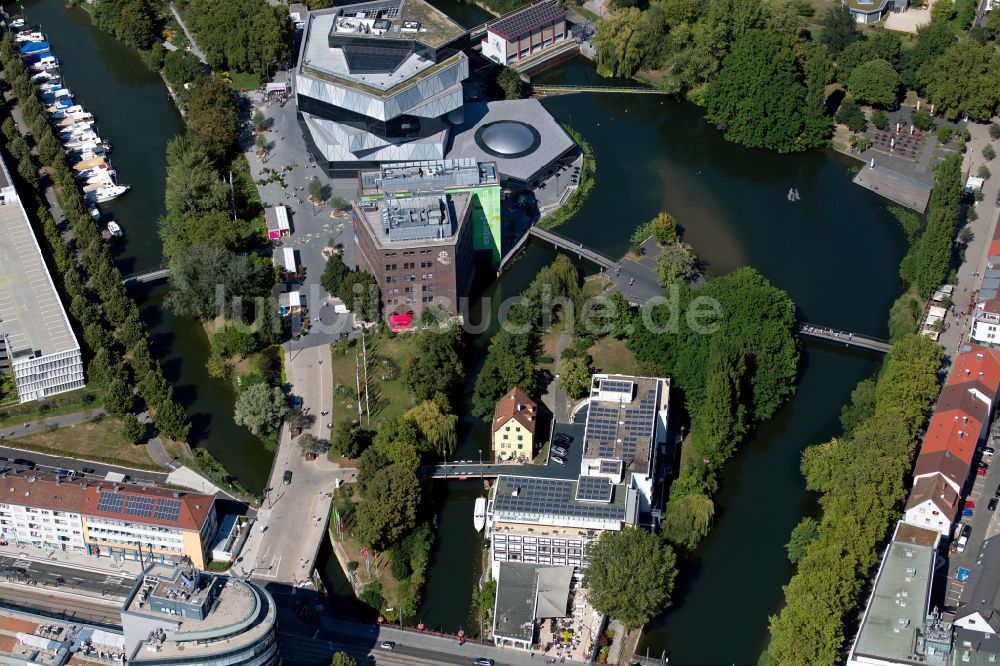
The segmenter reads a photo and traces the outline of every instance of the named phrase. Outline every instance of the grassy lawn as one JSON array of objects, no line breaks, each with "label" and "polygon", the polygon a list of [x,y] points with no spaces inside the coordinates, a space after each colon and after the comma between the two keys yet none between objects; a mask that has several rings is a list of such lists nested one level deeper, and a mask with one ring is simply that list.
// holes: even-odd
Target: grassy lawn
[{"label": "grassy lawn", "polygon": [[0,427],[28,422],[46,418],[79,412],[85,409],[92,410],[99,409],[102,405],[95,392],[87,388],[77,390],[59,395],[45,401],[35,401],[21,405],[16,402],[0,406]]},{"label": "grassy lawn", "polygon": [[19,438],[10,442],[13,447],[44,453],[77,457],[98,462],[104,462],[143,469],[160,470],[159,466],[150,458],[145,447],[125,444],[121,435],[121,421],[106,417],[96,422],[89,422],[78,425],[61,428],[47,432]]},{"label": "grassy lawn", "polygon": [[[361,544],[349,534],[350,524],[343,533],[338,533],[336,529],[336,517],[335,508],[343,508],[348,501],[338,493],[334,494],[334,509],[331,509],[331,537],[347,554],[350,561],[356,561],[359,565],[355,574],[362,590],[369,584],[376,581],[382,584],[382,594],[389,608],[394,608],[398,606],[399,596],[398,592],[399,583],[392,575],[387,554],[383,552],[379,552],[376,557],[372,557],[370,576],[366,566]],[[357,484],[350,484],[354,492],[354,501],[360,500],[357,494]]]},{"label": "grassy lawn", "polygon": [[[559,340],[566,327],[561,315],[561,313],[549,329],[542,334],[540,342],[540,351],[538,369],[544,369],[555,372],[555,361],[558,356],[557,348]],[[552,362],[541,362],[548,359],[552,359]]]},{"label": "grassy lawn", "polygon": [[594,344],[588,351],[594,359],[594,368],[600,372],[626,374],[635,374],[637,370],[637,364],[633,354],[625,345],[625,341],[614,338],[610,336],[606,336]]},{"label": "grassy lawn", "polygon": [[602,294],[611,286],[611,282],[610,278],[604,275],[595,275],[586,279],[583,286],[583,294],[585,298],[593,298]]},{"label": "grassy lawn", "polygon": [[[384,419],[401,415],[414,404],[413,398],[400,380],[401,372],[415,353],[417,337],[411,334],[403,334],[391,337],[380,335],[366,338],[370,395],[368,401],[371,412],[371,423],[373,427]],[[346,343],[337,343],[331,346],[331,357],[334,386],[334,407],[332,418],[334,430],[341,422],[357,420],[357,404],[356,395],[357,379],[355,357],[363,364],[361,344],[350,346]],[[364,369],[362,364],[361,372],[362,404],[364,409]]]},{"label": "grassy lawn", "polygon": [[231,85],[235,91],[239,91],[242,87],[248,90],[254,90],[261,87],[260,79],[257,75],[242,73],[230,72]]}]

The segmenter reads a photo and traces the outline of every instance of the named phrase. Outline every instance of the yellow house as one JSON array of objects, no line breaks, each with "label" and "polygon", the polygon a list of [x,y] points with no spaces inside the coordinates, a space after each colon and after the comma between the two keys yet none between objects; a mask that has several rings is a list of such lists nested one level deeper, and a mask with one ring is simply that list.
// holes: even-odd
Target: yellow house
[{"label": "yellow house", "polygon": [[492,425],[493,439],[492,447],[494,460],[531,459],[534,454],[534,438],[538,415],[536,403],[515,386],[496,403]]}]

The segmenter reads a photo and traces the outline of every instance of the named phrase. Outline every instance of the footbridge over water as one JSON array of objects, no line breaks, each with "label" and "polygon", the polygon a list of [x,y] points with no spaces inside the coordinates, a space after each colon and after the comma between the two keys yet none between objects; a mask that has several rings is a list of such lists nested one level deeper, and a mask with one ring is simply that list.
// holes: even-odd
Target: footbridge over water
[{"label": "footbridge over water", "polygon": [[577,255],[578,258],[585,259],[597,265],[607,271],[615,271],[619,266],[619,262],[599,252],[565,236],[556,233],[549,230],[543,229],[536,224],[531,226],[528,231],[518,242],[502,259],[498,268],[498,274],[503,272],[513,259],[526,245],[529,235],[551,244],[558,249]]},{"label": "footbridge over water", "polygon": [[553,95],[586,92],[663,95],[670,94],[657,88],[647,87],[585,85],[551,84],[533,84],[531,88],[532,92],[535,96],[549,96]]},{"label": "footbridge over water", "polygon": [[122,282],[126,287],[135,285],[156,283],[165,280],[169,275],[169,268],[162,268],[142,273],[138,273],[123,277]]},{"label": "footbridge over water", "polygon": [[834,342],[840,343],[845,345],[888,354],[892,345],[888,341],[866,335],[834,329],[829,327],[819,326],[805,322],[801,322],[796,326],[799,334]]}]

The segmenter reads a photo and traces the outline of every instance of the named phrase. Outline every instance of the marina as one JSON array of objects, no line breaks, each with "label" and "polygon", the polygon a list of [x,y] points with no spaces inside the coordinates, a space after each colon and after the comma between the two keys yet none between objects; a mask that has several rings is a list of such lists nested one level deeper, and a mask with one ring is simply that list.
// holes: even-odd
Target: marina
[{"label": "marina", "polygon": [[[93,115],[72,101],[74,96],[71,90],[66,87],[58,69],[59,61],[52,54],[46,36],[37,28],[26,28],[19,31],[15,38],[22,58],[31,71],[36,72],[31,78],[40,93],[60,142],[67,153],[93,218],[100,224],[101,213],[97,205],[113,201],[127,192],[130,186],[116,183],[116,172],[106,160],[106,155],[111,149],[111,144],[103,140],[97,132]],[[105,238],[120,238],[125,234],[119,224],[108,220],[102,233]],[[24,26],[23,18],[14,20]]]}]

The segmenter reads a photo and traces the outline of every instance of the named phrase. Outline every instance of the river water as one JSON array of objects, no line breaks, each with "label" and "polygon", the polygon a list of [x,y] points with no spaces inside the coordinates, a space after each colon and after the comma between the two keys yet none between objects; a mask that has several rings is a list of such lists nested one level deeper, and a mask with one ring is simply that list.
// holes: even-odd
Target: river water
[{"label": "river water", "polygon": [[[120,182],[132,186],[128,195],[101,207],[123,227],[126,238],[115,246],[115,258],[123,275],[155,269],[164,263],[156,221],[164,213],[165,153],[166,143],[183,130],[184,124],[159,76],[145,66],[136,52],[96,28],[85,9],[65,7],[61,0],[25,0],[24,5],[28,19],[41,25],[50,42],[53,54],[61,60],[64,79],[75,95],[75,101],[94,114],[101,136],[114,145],[110,158]],[[150,331],[153,350],[192,421],[191,444],[206,448],[251,491],[259,491],[264,485],[272,457],[248,431],[232,422],[234,392],[229,382],[213,379],[204,368],[210,350],[199,322],[173,316],[161,307],[165,285],[134,293]]]},{"label": "river water", "polygon": [[[808,321],[884,337],[888,308],[899,291],[896,269],[905,249],[904,239],[880,198],[850,183],[849,160],[831,151],[785,156],[728,145],[693,106],[656,96],[578,94],[551,98],[543,103],[558,120],[571,124],[593,145],[598,163],[597,185],[585,207],[559,231],[613,256],[623,253],[632,230],[661,210],[670,210],[683,226],[684,237],[717,274],[751,264],[791,295]],[[673,605],[646,629],[643,647],[656,654],[665,649],[677,664],[752,664],[767,641],[767,617],[781,606],[781,588],[791,573],[782,548],[793,525],[816,508],[797,470],[801,449],[836,434],[837,416],[856,382],[877,370],[879,357],[805,341],[801,372],[796,397],[757,433],[722,471],[716,525],[681,573]],[[111,159],[132,192],[109,208],[129,236],[117,255],[124,274],[150,269],[163,262],[154,222],[163,210],[164,146],[183,126],[158,77],[149,72],[134,53],[92,26],[84,10],[63,8],[61,0],[29,0],[24,3],[30,19],[41,23],[79,101],[96,114],[102,134],[116,145]],[[198,323],[172,317],[160,307],[163,287],[146,294],[142,306],[158,355],[195,424],[193,439],[216,455],[247,487],[261,488],[271,457],[232,418],[232,388],[207,376],[203,365],[209,351]],[[472,588],[478,575],[479,539],[471,528],[472,503],[482,487],[476,482],[434,487],[439,535],[420,619],[431,628],[477,630],[467,625]],[[505,277],[481,288],[494,302],[519,292],[555,254],[548,248],[533,242]],[[548,82],[603,82],[587,62],[577,59],[539,77]],[[462,425],[459,457],[474,458],[486,441],[485,425],[467,419]],[[488,17],[475,6],[439,0],[436,4],[470,26]],[[348,593],[336,567],[326,566],[327,577],[335,592]],[[489,338],[474,338],[471,358],[481,358]],[[790,186],[799,189],[802,200],[792,205],[784,197]]]}]

